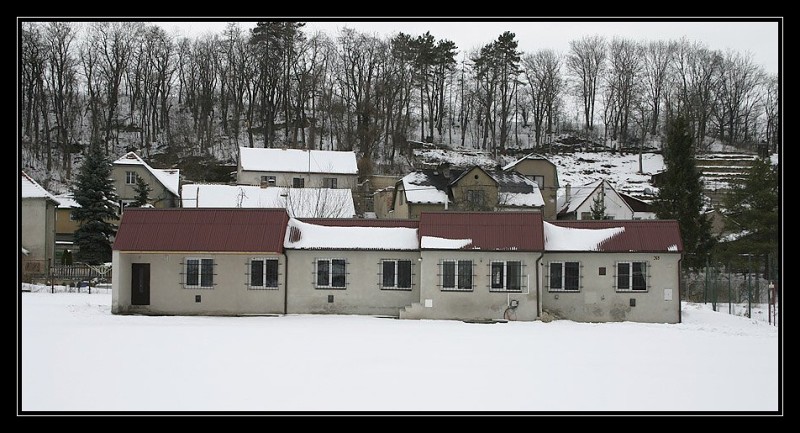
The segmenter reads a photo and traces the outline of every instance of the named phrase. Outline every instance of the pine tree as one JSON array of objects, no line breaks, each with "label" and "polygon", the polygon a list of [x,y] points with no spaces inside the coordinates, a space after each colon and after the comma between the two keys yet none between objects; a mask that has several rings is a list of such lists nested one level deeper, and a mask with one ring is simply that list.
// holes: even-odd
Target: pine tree
[{"label": "pine tree", "polygon": [[111,165],[105,156],[101,147],[97,144],[92,144],[89,148],[72,189],[75,201],[80,205],[72,210],[73,218],[80,222],[80,227],[76,230],[74,241],[77,248],[76,260],[91,264],[100,264],[111,260],[111,239],[116,232],[116,226],[110,222],[118,219],[116,212],[116,195],[111,177]]},{"label": "pine tree", "polygon": [[711,234],[711,221],[705,216],[702,189],[702,180],[695,164],[695,148],[692,134],[687,119],[679,114],[668,120],[665,144],[663,154],[666,170],[663,183],[659,188],[659,192],[653,204],[659,219],[674,219],[678,221],[684,246],[685,256],[684,262],[690,269],[697,269],[705,265],[714,244],[714,239]]},{"label": "pine tree", "polygon": [[757,159],[749,169],[747,175],[742,181],[735,183],[725,198],[726,212],[728,218],[726,222],[726,229],[733,233],[746,233],[725,249],[729,260],[735,260],[741,254],[751,254],[759,257],[763,260],[765,276],[770,274],[768,267],[769,262],[768,257],[777,258],[780,235],[779,230],[778,205],[779,201],[778,190],[779,181],[777,167],[772,165],[768,159]]},{"label": "pine tree", "polygon": [[135,198],[133,202],[128,205],[128,207],[142,207],[148,204],[150,200],[149,194],[152,190],[143,178],[137,176],[136,184],[134,188]]},{"label": "pine tree", "polygon": [[603,190],[603,183],[600,184],[601,189],[601,193],[594,196],[592,207],[591,205],[590,209],[591,213],[591,218],[594,220],[601,220],[605,219],[606,215],[605,214],[606,210],[605,203],[605,194]]}]

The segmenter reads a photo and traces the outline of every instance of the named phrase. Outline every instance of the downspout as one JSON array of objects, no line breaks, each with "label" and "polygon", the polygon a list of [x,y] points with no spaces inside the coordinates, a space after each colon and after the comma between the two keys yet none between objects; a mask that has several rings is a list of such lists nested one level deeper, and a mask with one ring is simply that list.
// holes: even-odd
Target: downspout
[{"label": "downspout", "polygon": [[536,282],[537,304],[537,315],[541,320],[542,309],[541,296],[541,292],[539,272],[539,268],[540,264],[539,264],[543,257],[543,251],[539,257],[536,261]]},{"label": "downspout", "polygon": [[284,251],[284,275],[284,315],[288,314],[288,258],[288,254]]},{"label": "downspout", "polygon": [[[681,263],[683,259],[682,253],[678,261],[678,267],[677,271],[678,275],[678,294],[679,312],[678,323],[682,323],[682,314],[681,301],[682,297],[681,292]],[[730,299],[729,302],[730,304]]]}]

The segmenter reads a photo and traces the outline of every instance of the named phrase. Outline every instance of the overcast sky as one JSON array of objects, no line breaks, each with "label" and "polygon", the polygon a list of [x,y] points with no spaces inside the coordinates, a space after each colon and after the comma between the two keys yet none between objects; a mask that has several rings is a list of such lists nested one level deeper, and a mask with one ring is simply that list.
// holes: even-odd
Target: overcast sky
[{"label": "overcast sky", "polygon": [[[781,17],[753,18],[737,21],[714,19],[688,21],[682,18],[670,19],[648,19],[619,21],[581,20],[571,18],[564,20],[529,20],[513,17],[505,20],[460,20],[436,21],[411,18],[407,21],[360,21],[356,20],[336,21],[321,21],[310,18],[300,20],[307,22],[305,31],[309,34],[319,30],[334,38],[342,28],[349,27],[365,33],[390,36],[400,32],[417,36],[429,31],[437,40],[448,39],[455,43],[462,54],[492,42],[506,30],[515,33],[521,51],[531,53],[541,49],[552,49],[565,54],[569,49],[569,42],[587,36],[598,35],[648,41],[659,40],[677,40],[683,37],[706,44],[709,48],[723,51],[730,49],[742,54],[751,53],[755,63],[763,66],[765,71],[777,74],[779,67],[779,42],[782,38]],[[241,22],[241,28],[250,29],[255,26],[255,20],[250,21],[246,18],[228,18],[220,17],[218,22],[193,22],[188,20],[162,23],[168,30],[175,30],[187,36],[196,36],[208,31],[216,33],[221,32],[229,21]]]}]

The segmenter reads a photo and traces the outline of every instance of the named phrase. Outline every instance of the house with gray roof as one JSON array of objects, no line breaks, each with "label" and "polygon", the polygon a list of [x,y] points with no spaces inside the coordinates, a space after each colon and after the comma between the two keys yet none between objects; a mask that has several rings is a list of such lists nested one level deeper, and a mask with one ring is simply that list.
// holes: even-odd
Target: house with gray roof
[{"label": "house with gray roof", "polygon": [[418,219],[422,212],[433,212],[445,210],[470,211],[541,211],[544,207],[545,203],[537,183],[532,179],[513,172],[487,170],[479,166],[473,166],[466,169],[457,169],[444,165],[435,169],[422,169],[410,173],[397,182],[393,191],[393,205],[390,218],[407,218]]}]

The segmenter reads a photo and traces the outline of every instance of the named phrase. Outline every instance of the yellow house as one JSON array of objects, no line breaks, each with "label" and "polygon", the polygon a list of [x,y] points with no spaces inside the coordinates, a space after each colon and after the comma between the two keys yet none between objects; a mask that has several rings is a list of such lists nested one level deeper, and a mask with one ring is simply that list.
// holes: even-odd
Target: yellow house
[{"label": "yellow house", "polygon": [[386,194],[392,194],[392,206],[388,218],[419,219],[422,212],[434,212],[446,210],[467,211],[536,211],[541,212],[544,206],[544,200],[537,184],[532,180],[515,172],[488,171],[478,166],[473,166],[466,169],[454,169],[445,166],[435,169],[422,169],[410,173],[397,182],[393,191]]},{"label": "yellow house", "polygon": [[557,171],[557,167],[553,163],[543,156],[531,153],[503,167],[504,172],[514,171],[535,181],[538,185],[540,191],[544,200],[544,211],[543,216],[545,220],[557,220],[557,205],[559,184]]}]

